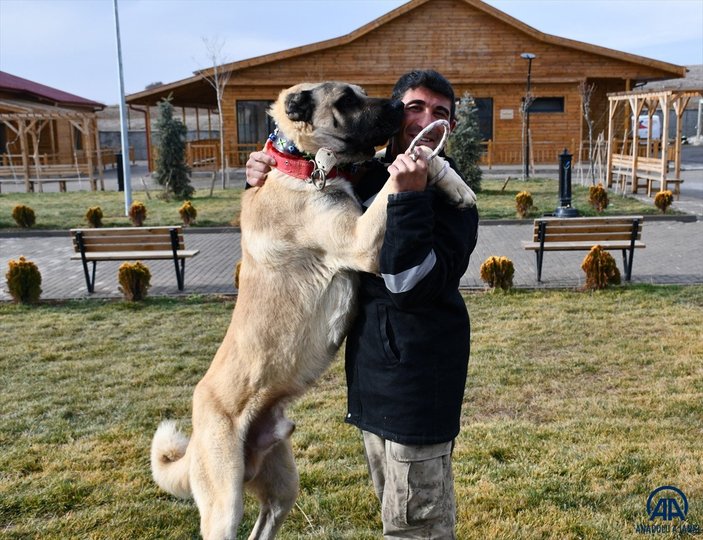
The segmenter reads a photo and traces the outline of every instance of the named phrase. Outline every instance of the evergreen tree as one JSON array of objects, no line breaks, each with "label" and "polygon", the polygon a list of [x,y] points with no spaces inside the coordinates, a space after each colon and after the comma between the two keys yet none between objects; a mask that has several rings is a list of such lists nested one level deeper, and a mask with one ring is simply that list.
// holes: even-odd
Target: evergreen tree
[{"label": "evergreen tree", "polygon": [[479,162],[481,150],[481,139],[479,128],[477,110],[473,97],[467,92],[462,96],[456,110],[457,124],[448,141],[448,155],[454,159],[460,172],[470,187],[477,193],[480,189],[482,172],[479,166]]},{"label": "evergreen tree", "polygon": [[190,183],[190,169],[187,165],[185,159],[186,139],[187,129],[183,122],[173,117],[173,107],[168,97],[160,101],[158,106],[159,116],[157,123],[157,128],[160,134],[159,152],[154,177],[160,185],[164,186],[167,193],[172,193],[177,199],[187,199],[193,195],[194,189]]}]

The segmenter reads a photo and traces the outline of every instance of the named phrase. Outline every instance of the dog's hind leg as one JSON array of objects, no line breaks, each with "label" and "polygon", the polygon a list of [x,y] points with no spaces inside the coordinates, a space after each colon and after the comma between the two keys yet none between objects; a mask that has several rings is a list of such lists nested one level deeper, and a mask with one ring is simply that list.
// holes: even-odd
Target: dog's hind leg
[{"label": "dog's hind leg", "polygon": [[260,503],[260,513],[248,540],[269,540],[275,537],[283,522],[295,503],[299,487],[299,479],[294,460],[290,439],[285,439],[273,447],[266,455],[256,476],[246,486],[258,499]]},{"label": "dog's hind leg", "polygon": [[195,441],[197,451],[193,453],[190,469],[191,487],[201,518],[201,534],[205,540],[236,540],[237,529],[243,516],[244,456],[243,444],[240,436],[228,417],[219,415],[214,411],[210,411],[212,416],[206,419],[201,418],[197,430],[191,440],[191,445]]}]

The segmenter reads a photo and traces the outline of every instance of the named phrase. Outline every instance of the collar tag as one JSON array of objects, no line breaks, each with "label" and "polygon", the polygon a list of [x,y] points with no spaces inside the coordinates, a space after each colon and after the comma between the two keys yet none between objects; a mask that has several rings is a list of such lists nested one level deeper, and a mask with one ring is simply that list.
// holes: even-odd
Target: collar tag
[{"label": "collar tag", "polygon": [[337,163],[337,159],[334,153],[330,150],[326,148],[320,148],[317,152],[315,156],[315,162],[316,168],[322,170],[324,173],[328,174]]},{"label": "collar tag", "polygon": [[316,154],[313,164],[313,169],[310,180],[319,191],[325,188],[327,176],[333,169],[337,161],[335,154],[331,150],[324,148],[320,148]]}]

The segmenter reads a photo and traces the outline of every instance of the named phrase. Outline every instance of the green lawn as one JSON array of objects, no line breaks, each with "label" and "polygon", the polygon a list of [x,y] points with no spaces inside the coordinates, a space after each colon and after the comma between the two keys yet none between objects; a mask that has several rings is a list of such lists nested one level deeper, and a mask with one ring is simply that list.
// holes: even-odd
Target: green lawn
[{"label": "green lawn", "polygon": [[[116,192],[85,192],[0,194],[0,229],[9,229],[17,227],[12,217],[12,209],[20,203],[33,208],[36,214],[36,229],[66,229],[86,226],[85,213],[89,207],[100,206],[104,213],[103,226],[130,226],[129,220],[124,214],[124,194]],[[482,219],[516,219],[515,195],[524,189],[532,194],[535,205],[527,220],[551,212],[558,206],[558,184],[556,180],[535,179],[527,181],[512,179],[503,190],[504,180],[482,180],[482,190],[478,195],[479,208]],[[208,189],[199,189],[191,200],[199,214],[194,227],[238,225],[242,188],[216,190],[211,198]],[[143,202],[147,208],[146,226],[171,225],[181,221],[178,211],[182,201],[165,201],[152,195],[153,199],[148,199],[144,191],[134,191],[133,200]],[[658,214],[659,210],[651,203],[644,203],[631,197],[626,197],[610,192],[611,203],[604,215]],[[584,215],[597,215],[588,202],[588,188],[573,184],[572,189],[574,206]]]},{"label": "green lawn", "polygon": [[[666,483],[684,490],[690,504],[687,523],[703,527],[703,334],[703,287],[630,286],[592,293],[565,291],[519,291],[507,294],[477,293],[465,296],[472,318],[472,352],[461,431],[454,453],[460,539],[602,539],[643,538],[634,528],[648,520],[645,508],[648,493]],[[198,514],[193,502],[178,500],[158,490],[149,476],[149,442],[160,419],[175,418],[188,430],[192,392],[225,333],[234,301],[194,297],[185,299],[154,299],[141,303],[86,301],[43,303],[29,308],[0,302],[0,412],[0,536],[9,539],[178,539],[198,537]],[[293,438],[301,480],[300,498],[279,536],[284,539],[368,539],[380,537],[379,509],[368,480],[359,433],[344,423],[345,391],[342,361],[338,360],[315,388],[289,411],[298,426]],[[256,509],[248,500],[241,536],[252,527]],[[655,538],[680,538],[662,533]]]},{"label": "green lawn", "polygon": [[[64,193],[17,193],[0,195],[0,229],[17,228],[16,224],[12,217],[12,209],[19,204],[30,206],[36,213],[36,229],[66,229],[89,226],[84,216],[89,207],[100,206],[103,211],[103,227],[132,226],[129,218],[125,216],[124,194],[119,192],[104,192],[76,191]],[[242,189],[215,190],[210,198],[208,189],[198,190],[190,200],[198,213],[197,219],[193,226],[197,227],[226,226],[238,223]],[[182,222],[178,211],[183,201],[173,200],[167,201],[155,196],[152,190],[150,200],[144,191],[133,191],[132,200],[144,203],[147,209],[147,217],[144,226],[174,225]]]}]

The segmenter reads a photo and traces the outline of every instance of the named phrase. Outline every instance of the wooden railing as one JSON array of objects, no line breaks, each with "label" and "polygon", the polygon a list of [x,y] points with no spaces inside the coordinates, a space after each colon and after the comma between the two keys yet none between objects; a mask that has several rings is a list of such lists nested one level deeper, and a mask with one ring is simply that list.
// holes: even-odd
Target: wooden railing
[{"label": "wooden railing", "polygon": [[219,141],[215,139],[202,139],[204,140],[191,141],[187,143],[186,150],[186,160],[188,165],[192,170],[207,171],[216,171],[221,168],[220,149]]},{"label": "wooden railing", "polygon": [[[490,169],[496,164],[512,164],[514,165],[523,163],[523,144],[519,141],[512,141],[498,142],[491,140],[481,142],[482,150],[480,164],[486,166]],[[575,143],[572,139],[569,143],[550,141],[533,142],[530,146],[530,161],[533,165],[535,163],[550,164],[556,164],[560,161],[558,157],[566,147],[576,156],[579,150],[575,147]]]}]

